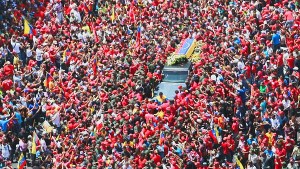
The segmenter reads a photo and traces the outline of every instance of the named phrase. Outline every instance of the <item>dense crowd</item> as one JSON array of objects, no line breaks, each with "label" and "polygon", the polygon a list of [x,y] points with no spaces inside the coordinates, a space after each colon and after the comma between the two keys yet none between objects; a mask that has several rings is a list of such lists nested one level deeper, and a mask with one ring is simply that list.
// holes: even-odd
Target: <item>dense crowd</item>
[{"label": "dense crowd", "polygon": [[[300,146],[297,142],[297,131],[299,124],[297,117],[299,110],[300,27],[299,0],[254,0],[250,1],[212,0],[114,0],[33,0],[29,1],[1,0],[0,5],[0,128],[0,166],[11,168],[12,163],[17,162],[21,153],[27,161],[27,165],[36,168],[80,168],[169,169],[227,169],[231,168],[248,169],[294,169],[299,168],[300,156]],[[174,98],[166,98],[163,93],[153,98],[153,92],[163,77],[162,70],[168,56],[175,51],[177,46],[187,38],[194,38],[202,45],[199,62],[193,63],[186,87],[179,86]],[[24,34],[26,20],[30,25],[30,33]]]}]

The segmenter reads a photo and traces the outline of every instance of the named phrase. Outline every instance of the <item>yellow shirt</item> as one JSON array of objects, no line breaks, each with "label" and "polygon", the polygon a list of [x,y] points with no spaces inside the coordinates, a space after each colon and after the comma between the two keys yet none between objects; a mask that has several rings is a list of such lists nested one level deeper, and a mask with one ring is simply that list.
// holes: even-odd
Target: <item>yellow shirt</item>
[{"label": "yellow shirt", "polygon": [[159,111],[156,115],[162,119],[163,119],[164,115],[164,112],[163,111]]},{"label": "yellow shirt", "polygon": [[166,100],[166,96],[164,94],[162,97],[158,96],[156,98],[158,102],[162,103]]},{"label": "yellow shirt", "polygon": [[269,144],[272,144],[272,139],[273,133],[271,132],[267,132],[266,135],[268,138]]},{"label": "yellow shirt", "polygon": [[13,64],[15,65],[19,63],[19,58],[18,57],[14,57]]}]

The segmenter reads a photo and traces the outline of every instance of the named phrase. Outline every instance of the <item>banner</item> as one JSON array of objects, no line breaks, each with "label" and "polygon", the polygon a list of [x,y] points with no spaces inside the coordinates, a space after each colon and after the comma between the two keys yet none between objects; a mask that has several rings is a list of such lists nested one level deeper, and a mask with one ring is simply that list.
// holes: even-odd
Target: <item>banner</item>
[{"label": "banner", "polygon": [[53,129],[53,128],[49,123],[48,121],[44,121],[42,124],[43,129],[48,133],[51,133]]}]

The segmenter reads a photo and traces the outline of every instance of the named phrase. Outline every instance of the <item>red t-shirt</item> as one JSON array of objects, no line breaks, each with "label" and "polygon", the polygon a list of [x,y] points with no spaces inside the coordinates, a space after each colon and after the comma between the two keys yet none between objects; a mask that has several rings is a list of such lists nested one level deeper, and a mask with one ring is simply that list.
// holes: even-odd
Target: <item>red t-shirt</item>
[{"label": "red t-shirt", "polygon": [[249,66],[245,66],[245,69],[246,73],[245,71],[246,78],[250,78],[251,74],[251,67]]},{"label": "red t-shirt", "polygon": [[282,163],[280,159],[278,158],[277,158],[274,160],[275,164],[275,169],[282,169]]},{"label": "red t-shirt", "polygon": [[2,87],[4,91],[10,90],[13,84],[12,80],[8,79],[6,81],[5,79],[2,83]]},{"label": "red t-shirt", "polygon": [[284,62],[283,64],[283,56],[282,55],[278,55],[277,60],[277,66],[283,66]]},{"label": "red t-shirt", "polygon": [[290,57],[287,59],[287,63],[289,67],[289,68],[293,68],[294,66],[295,58],[294,57]]},{"label": "red t-shirt", "polygon": [[234,122],[232,125],[232,129],[234,133],[238,133],[239,129],[239,127],[238,123]]},{"label": "red t-shirt", "polygon": [[226,141],[225,143],[221,143],[223,144],[221,145],[223,149],[223,153],[226,155],[229,154],[229,145]]},{"label": "red t-shirt", "polygon": [[156,154],[154,156],[153,154],[152,160],[153,160],[155,164],[157,164],[161,162],[161,158],[160,155]]},{"label": "red t-shirt", "polygon": [[[285,159],[285,155],[286,155],[286,149],[285,148],[282,148],[280,149],[278,148],[276,149],[276,155],[278,155],[279,157],[281,157],[281,160],[284,160]],[[281,157],[282,156],[282,157]]]},{"label": "red t-shirt", "polygon": [[289,21],[294,20],[293,13],[292,11],[286,11],[284,15],[285,15],[287,21]]},{"label": "red t-shirt", "polygon": [[7,64],[9,65],[5,65],[3,69],[4,71],[4,75],[8,76],[9,75],[13,75],[14,67],[12,64]]}]

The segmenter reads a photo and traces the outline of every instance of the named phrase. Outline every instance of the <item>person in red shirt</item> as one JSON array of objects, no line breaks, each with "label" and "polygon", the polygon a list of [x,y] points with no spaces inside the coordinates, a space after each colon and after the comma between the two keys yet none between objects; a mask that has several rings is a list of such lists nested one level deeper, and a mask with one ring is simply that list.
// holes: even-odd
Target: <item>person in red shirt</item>
[{"label": "person in red shirt", "polygon": [[283,55],[282,54],[278,54],[277,57],[277,64],[278,76],[283,76],[283,68],[284,64],[283,59]]},{"label": "person in red shirt", "polygon": [[237,135],[239,131],[239,126],[238,119],[237,118],[233,118],[233,122],[231,127],[232,129],[234,134]]},{"label": "person in red shirt", "polygon": [[292,70],[294,67],[295,59],[291,54],[288,59],[287,57],[287,64],[290,70]]},{"label": "person in red shirt", "polygon": [[7,91],[11,89],[13,87],[13,83],[11,79],[7,79],[3,81],[2,82],[2,87],[3,91]]},{"label": "person in red shirt", "polygon": [[[248,80],[251,76],[251,64],[250,66],[247,62],[244,69],[245,71],[245,75]],[[250,82],[251,84],[251,81]]]},{"label": "person in red shirt", "polygon": [[291,136],[286,136],[285,143],[284,144],[287,154],[287,158],[290,157],[291,154],[293,150],[295,143],[295,141],[294,140],[289,137]]},{"label": "person in red shirt", "polygon": [[222,140],[224,140],[222,144],[221,142],[221,146],[223,150],[223,154],[225,155],[227,161],[232,161],[230,160],[231,158],[230,151],[229,147],[230,149],[230,145],[228,141],[227,142],[228,138],[226,137]]},{"label": "person in red shirt", "polygon": [[14,65],[11,64],[10,61],[8,61],[4,64],[3,71],[4,75],[7,76],[12,76],[14,73]]},{"label": "person in red shirt", "polygon": [[275,164],[275,169],[282,169],[282,162],[279,156],[276,155],[275,158],[274,162]]},{"label": "person in red shirt", "polygon": [[[279,143],[278,147],[277,147],[275,152],[278,157],[279,157],[281,161],[284,161],[286,157],[286,148],[280,143]],[[280,142],[282,141],[284,140],[279,140]]]},{"label": "person in red shirt", "polygon": [[229,135],[227,139],[227,141],[229,145],[229,150],[231,150],[231,153],[234,153],[235,147],[235,142],[232,136],[233,135]]},{"label": "person in red shirt", "polygon": [[151,158],[157,166],[158,163],[161,163],[161,158],[156,149],[154,152],[155,153],[151,155]]}]

